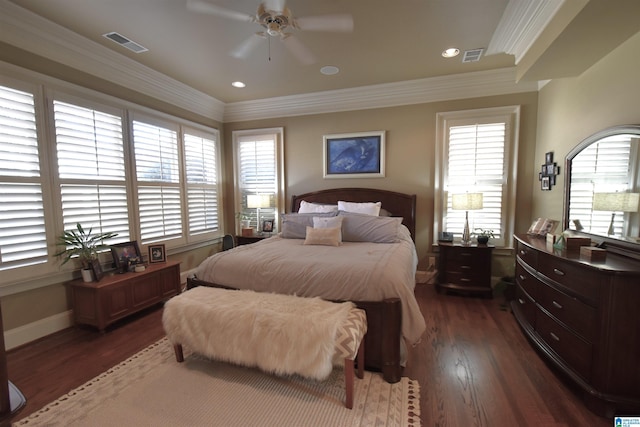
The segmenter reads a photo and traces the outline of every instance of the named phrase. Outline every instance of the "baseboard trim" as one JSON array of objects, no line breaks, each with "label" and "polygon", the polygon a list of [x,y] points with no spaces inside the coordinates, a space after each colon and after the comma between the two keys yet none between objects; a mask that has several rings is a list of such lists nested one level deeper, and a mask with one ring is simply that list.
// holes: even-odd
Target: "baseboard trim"
[{"label": "baseboard trim", "polygon": [[73,325],[73,314],[72,309],[34,322],[33,322],[4,332],[5,344],[5,348],[9,350],[54,333],[67,328]]}]

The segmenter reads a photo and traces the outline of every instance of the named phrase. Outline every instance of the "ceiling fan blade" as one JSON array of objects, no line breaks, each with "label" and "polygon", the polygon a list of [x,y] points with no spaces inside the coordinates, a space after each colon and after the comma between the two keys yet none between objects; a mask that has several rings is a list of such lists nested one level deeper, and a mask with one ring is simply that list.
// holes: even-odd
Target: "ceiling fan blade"
[{"label": "ceiling fan blade", "polygon": [[248,38],[229,53],[233,57],[241,59],[248,57],[252,50],[254,50],[265,38],[257,33]]},{"label": "ceiling fan blade", "polygon": [[266,10],[269,10],[277,12],[281,12],[284,10],[286,1],[284,0],[264,0],[263,3]]},{"label": "ceiling fan blade", "polygon": [[235,11],[218,6],[202,0],[187,0],[187,9],[192,12],[209,14],[240,21],[247,22],[254,22],[256,18],[252,15]]},{"label": "ceiling fan blade", "polygon": [[350,32],[353,31],[354,25],[352,16],[347,14],[338,14],[334,15],[328,15],[304,17],[295,18],[295,26],[301,30],[312,31],[346,32]]},{"label": "ceiling fan blade", "polygon": [[315,63],[316,59],[312,52],[303,44],[296,38],[292,35],[290,35],[282,39],[282,41],[285,46],[298,60],[300,62],[305,65],[309,65]]}]

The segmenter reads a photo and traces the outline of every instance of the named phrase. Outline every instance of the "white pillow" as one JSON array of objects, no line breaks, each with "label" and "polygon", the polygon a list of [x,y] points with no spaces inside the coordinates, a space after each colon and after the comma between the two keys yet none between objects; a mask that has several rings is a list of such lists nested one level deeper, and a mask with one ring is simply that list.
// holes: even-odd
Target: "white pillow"
[{"label": "white pillow", "polygon": [[375,216],[379,215],[381,207],[381,202],[364,202],[360,203],[354,202],[338,201],[338,210],[347,212],[358,213]]},{"label": "white pillow", "polygon": [[304,201],[301,201],[298,213],[322,213],[337,212],[339,206],[335,205],[311,203]]},{"label": "white pillow", "polygon": [[313,216],[313,228],[319,229],[320,228],[337,228],[339,231],[339,242],[342,242],[342,225],[344,217],[337,216],[335,217],[323,217]]},{"label": "white pillow", "polygon": [[340,246],[340,242],[339,237],[340,229],[336,228],[317,228],[307,227],[305,240],[303,244],[306,245],[315,245],[336,246]]}]

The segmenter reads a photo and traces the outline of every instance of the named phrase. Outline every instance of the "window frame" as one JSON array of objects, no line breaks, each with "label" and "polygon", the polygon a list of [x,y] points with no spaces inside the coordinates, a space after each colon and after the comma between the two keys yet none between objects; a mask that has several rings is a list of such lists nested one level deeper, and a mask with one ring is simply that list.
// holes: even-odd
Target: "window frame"
[{"label": "window frame", "polygon": [[[447,170],[448,160],[449,129],[454,126],[468,125],[474,123],[504,122],[506,123],[502,188],[501,225],[503,231],[502,235],[490,242],[497,247],[513,247],[513,235],[515,227],[515,200],[517,185],[517,165],[519,138],[520,105],[509,106],[436,113],[436,167],[434,189],[434,210],[433,245],[437,244],[439,233],[444,230],[449,195]],[[472,186],[468,192],[473,192]]]}]

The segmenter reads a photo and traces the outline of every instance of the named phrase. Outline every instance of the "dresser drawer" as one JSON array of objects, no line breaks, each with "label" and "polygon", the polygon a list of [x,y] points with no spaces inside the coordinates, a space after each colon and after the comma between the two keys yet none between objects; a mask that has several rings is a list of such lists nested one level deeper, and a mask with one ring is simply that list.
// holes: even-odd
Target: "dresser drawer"
[{"label": "dresser drawer", "polygon": [[592,358],[592,345],[581,338],[557,322],[540,310],[536,312],[536,330],[538,334],[546,343],[551,348],[570,366],[572,370],[588,381],[590,377]]},{"label": "dresser drawer", "polygon": [[516,281],[534,300],[538,300],[538,288],[541,286],[547,286],[542,284],[518,262],[516,265]]},{"label": "dresser drawer", "polygon": [[575,332],[580,335],[589,342],[594,342],[597,311],[592,307],[564,293],[545,285],[541,285],[539,295],[536,299],[540,306]]},{"label": "dresser drawer", "polygon": [[516,255],[521,259],[527,264],[534,269],[538,269],[537,268],[538,263],[537,258],[538,251],[532,249],[520,242],[517,243]]},{"label": "dresser drawer", "polygon": [[591,305],[596,306],[599,299],[599,294],[602,278],[597,271],[586,268],[579,264],[565,261],[544,253],[538,253],[538,270],[547,277],[568,289],[585,298]]},{"label": "dresser drawer", "polygon": [[521,287],[519,284],[516,287],[515,305],[514,309],[519,311],[522,316],[531,327],[535,329],[536,313],[536,306],[534,302]]}]

